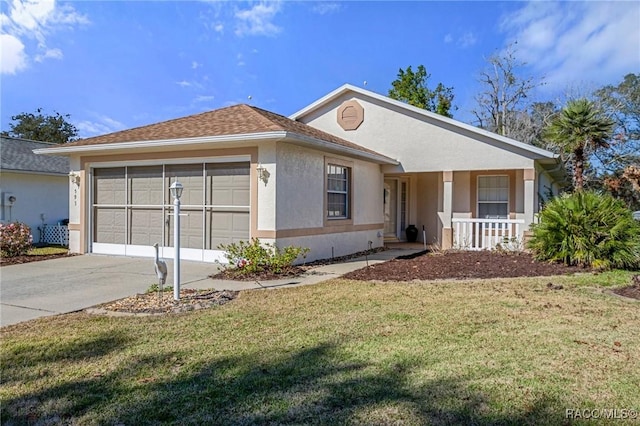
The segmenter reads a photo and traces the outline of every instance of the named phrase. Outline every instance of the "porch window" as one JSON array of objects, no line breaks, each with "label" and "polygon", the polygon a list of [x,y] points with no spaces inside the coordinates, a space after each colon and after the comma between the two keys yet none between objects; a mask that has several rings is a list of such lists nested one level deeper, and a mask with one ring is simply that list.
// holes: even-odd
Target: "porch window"
[{"label": "porch window", "polygon": [[350,168],[344,166],[332,164],[327,164],[327,219],[349,219],[350,211],[349,201],[350,197]]},{"label": "porch window", "polygon": [[504,219],[508,218],[509,200],[509,176],[503,175],[498,176],[478,176],[478,204],[477,208],[478,212],[478,218],[497,219]]}]

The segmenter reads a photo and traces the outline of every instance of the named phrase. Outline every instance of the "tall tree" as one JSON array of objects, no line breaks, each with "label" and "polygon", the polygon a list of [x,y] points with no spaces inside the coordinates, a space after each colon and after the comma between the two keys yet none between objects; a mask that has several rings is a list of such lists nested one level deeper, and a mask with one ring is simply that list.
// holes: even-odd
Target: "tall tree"
[{"label": "tall tree", "polygon": [[544,130],[548,125],[553,115],[557,113],[558,109],[553,102],[534,102],[521,111],[513,111],[511,114],[509,137],[524,143],[537,146],[546,149],[553,149],[554,147],[545,142],[543,136]]},{"label": "tall tree", "polygon": [[515,43],[508,46],[502,55],[497,53],[487,58],[487,67],[480,72],[479,81],[483,89],[476,97],[477,106],[472,112],[476,118],[476,125],[487,130],[516,139],[522,136],[522,132],[517,131],[520,125],[519,121],[522,117],[521,112],[527,108],[527,100],[532,89],[543,83],[531,76],[527,77],[520,76],[520,70],[527,64],[516,59]]},{"label": "tall tree", "polygon": [[591,172],[591,179],[593,188],[609,190],[615,197],[623,200],[630,209],[640,209],[640,187],[637,180],[640,161],[640,74],[626,74],[619,84],[606,86],[594,92],[594,99],[614,120],[616,124],[610,148],[597,152],[593,160],[596,165]]},{"label": "tall tree", "polygon": [[400,69],[396,80],[391,83],[392,87],[389,91],[388,95],[390,98],[405,102],[413,106],[427,110],[448,117],[452,117],[451,109],[454,108],[452,103],[454,98],[453,87],[446,87],[440,82],[433,91],[428,88],[427,82],[431,75],[427,73],[426,69],[423,65],[419,65],[415,73],[409,65],[406,70]]},{"label": "tall tree", "polygon": [[3,135],[45,142],[49,142],[61,144],[76,140],[78,135],[78,129],[67,120],[71,119],[69,114],[63,115],[56,111],[54,115],[49,115],[43,114],[43,108],[38,108],[35,113],[22,113],[11,117],[12,123],[9,123],[10,130],[7,132],[3,132]]},{"label": "tall tree", "polygon": [[558,146],[562,151],[571,155],[570,159],[574,177],[574,188],[580,192],[584,186],[584,174],[585,166],[590,154],[601,148],[608,148],[613,134],[614,122],[591,102],[584,98],[568,102],[565,108],[553,117],[551,122],[545,131],[545,139]]}]

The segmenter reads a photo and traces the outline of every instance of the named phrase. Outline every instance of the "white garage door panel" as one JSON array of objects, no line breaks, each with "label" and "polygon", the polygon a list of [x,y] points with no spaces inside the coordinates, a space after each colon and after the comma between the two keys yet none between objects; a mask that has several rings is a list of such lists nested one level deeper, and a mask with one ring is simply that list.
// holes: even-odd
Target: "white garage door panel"
[{"label": "white garage door panel", "polygon": [[126,216],[123,208],[95,208],[95,242],[104,243],[124,244],[126,242],[125,233],[125,222]]},{"label": "white garage door panel", "polygon": [[241,212],[210,212],[209,217],[210,222],[209,245],[210,249],[218,249],[220,244],[228,244],[248,239],[249,233],[249,213]]},{"label": "white garage door panel", "polygon": [[193,165],[176,165],[166,166],[165,171],[166,180],[164,188],[165,188],[167,200],[173,201],[173,197],[171,197],[169,187],[176,179],[182,184],[184,189],[180,200],[182,205],[202,205],[204,200],[203,197],[204,193],[203,164],[195,164]]},{"label": "white garage door panel", "polygon": [[[203,221],[202,219],[203,215],[201,209],[200,211],[191,209],[182,209],[180,219],[180,238],[181,247],[186,248],[190,248],[203,249],[203,236],[202,229]],[[167,228],[167,246],[173,246],[174,224],[174,219],[171,215]]]},{"label": "white garage door panel", "polygon": [[163,200],[162,171],[162,166],[149,166],[147,167],[130,167],[126,170],[129,182],[129,187],[131,204],[144,205],[163,205]]},{"label": "white garage door panel", "polygon": [[156,243],[162,244],[162,230],[164,225],[163,214],[162,210],[158,209],[148,209],[134,208],[130,210],[130,239],[129,244],[151,246]]},{"label": "white garage door panel", "polygon": [[224,254],[217,249],[219,245],[246,240],[250,238],[250,179],[249,162],[233,163],[183,164],[97,168],[93,169],[94,183],[93,236],[92,251],[96,253],[123,254],[138,256],[154,256],[153,243],[160,243],[163,257],[173,257],[173,199],[168,188],[177,178],[185,188],[181,198],[181,256],[185,259],[210,261],[214,260],[225,261]]},{"label": "white garage door panel", "polygon": [[96,204],[122,204],[126,201],[125,192],[125,170],[122,166],[121,168],[108,168],[95,170],[94,175]]}]

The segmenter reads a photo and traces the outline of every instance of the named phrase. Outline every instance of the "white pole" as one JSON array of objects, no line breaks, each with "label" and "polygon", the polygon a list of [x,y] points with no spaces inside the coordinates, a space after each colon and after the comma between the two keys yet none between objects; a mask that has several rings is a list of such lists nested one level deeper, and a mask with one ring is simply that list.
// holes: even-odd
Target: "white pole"
[{"label": "white pole", "polygon": [[174,200],[174,300],[179,302],[180,298],[180,201],[178,197],[175,197]]}]

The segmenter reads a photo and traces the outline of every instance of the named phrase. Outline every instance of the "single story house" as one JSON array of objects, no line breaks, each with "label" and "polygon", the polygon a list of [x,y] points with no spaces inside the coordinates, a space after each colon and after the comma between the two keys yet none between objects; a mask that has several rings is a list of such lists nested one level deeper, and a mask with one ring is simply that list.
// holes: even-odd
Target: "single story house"
[{"label": "single story house", "polygon": [[[50,236],[51,242],[60,243],[65,243],[65,237],[62,233],[55,229],[58,223],[65,220],[69,217],[69,158],[62,156],[44,156],[34,154],[33,150],[53,148],[56,144],[2,136],[0,140],[0,200],[1,204],[0,221],[4,223],[15,222],[21,222],[26,224],[30,227],[34,242],[44,241]],[[45,224],[49,229],[45,236]]]},{"label": "single story house", "polygon": [[204,261],[225,260],[219,244],[255,238],[282,246],[293,245],[311,248],[308,260],[339,256],[383,245],[387,241],[405,241],[405,228],[412,223],[425,233],[426,242],[444,248],[488,248],[503,240],[519,241],[532,222],[545,195],[558,192],[557,180],[563,176],[563,166],[553,153],[500,136],[351,85],[344,85],[289,117],[244,104],[81,140],[62,146],[36,150],[39,154],[67,155],[73,172],[80,178],[70,185],[79,192],[79,202],[70,204],[70,247],[73,252],[153,256],[152,244],[159,242],[165,257],[173,257],[173,204],[168,186],[177,179],[185,188],[182,198],[181,257]]}]

